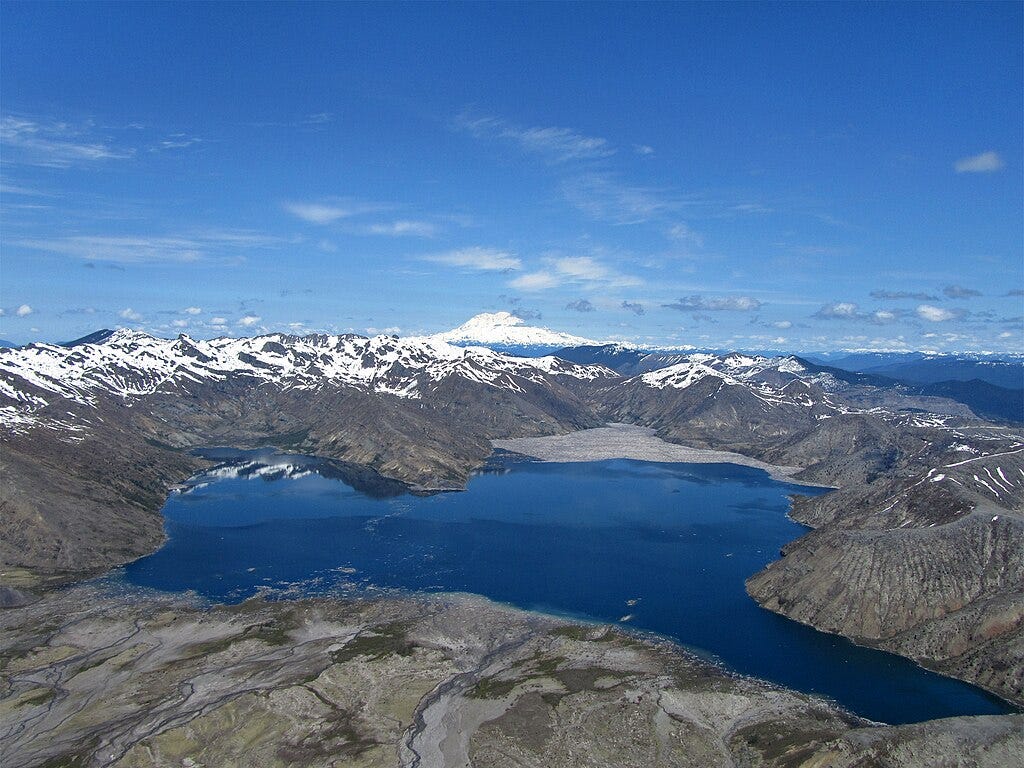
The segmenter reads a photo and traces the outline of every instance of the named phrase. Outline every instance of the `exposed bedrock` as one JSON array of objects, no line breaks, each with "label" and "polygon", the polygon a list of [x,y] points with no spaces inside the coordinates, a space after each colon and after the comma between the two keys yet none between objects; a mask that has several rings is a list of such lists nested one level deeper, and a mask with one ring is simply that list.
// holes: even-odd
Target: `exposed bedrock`
[{"label": "exposed bedrock", "polygon": [[1008,699],[1024,704],[1024,591],[1024,519],[977,511],[954,522],[937,527],[886,530],[846,530],[835,527],[819,529],[785,548],[784,557],[747,581],[748,592],[763,606],[814,627],[912,657],[927,666],[980,684]]}]

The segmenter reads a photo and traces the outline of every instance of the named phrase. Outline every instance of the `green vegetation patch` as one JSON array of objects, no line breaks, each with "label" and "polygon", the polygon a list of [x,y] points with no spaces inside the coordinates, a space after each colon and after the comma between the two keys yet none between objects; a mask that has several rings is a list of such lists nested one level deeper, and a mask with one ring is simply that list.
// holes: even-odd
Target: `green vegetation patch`
[{"label": "green vegetation patch", "polygon": [[596,682],[601,679],[609,679],[620,681],[627,679],[630,675],[617,671],[600,667],[589,667],[581,669],[568,669],[557,672],[553,675],[571,694],[586,690],[597,690]]},{"label": "green vegetation patch", "polygon": [[92,739],[87,746],[86,751],[72,754],[66,754],[51,758],[39,765],[39,768],[88,768],[91,764],[92,753],[97,745],[97,739]]},{"label": "green vegetation patch", "polygon": [[277,750],[278,757],[290,764],[319,761],[325,758],[355,758],[363,753],[380,746],[380,742],[360,730],[358,719],[354,713],[332,706],[332,710],[323,716],[316,731],[300,741],[284,745]]},{"label": "green vegetation patch", "polygon": [[271,646],[282,646],[288,643],[292,632],[298,627],[298,623],[293,615],[288,615],[279,619],[273,619],[246,627],[242,632],[225,637],[194,644],[189,647],[189,659],[218,653],[226,650],[236,643],[248,640],[256,640]]},{"label": "green vegetation patch", "polygon": [[830,728],[823,723],[816,727],[814,723],[792,724],[776,721],[769,721],[755,724],[738,730],[731,740],[733,744],[743,744],[757,751],[765,761],[780,766],[797,768],[814,755],[822,743],[836,738],[837,734],[835,728]]},{"label": "green vegetation patch", "polygon": [[567,659],[563,656],[557,656],[545,657],[541,651],[537,651],[531,657],[520,662],[516,666],[524,669],[525,673],[509,679],[501,679],[500,675],[481,678],[466,694],[470,698],[488,699],[502,698],[510,694],[515,687],[526,682],[548,678],[557,678],[558,667]]},{"label": "green vegetation patch", "polygon": [[606,626],[600,634],[593,636],[597,627],[582,625],[568,625],[551,630],[548,634],[555,637],[561,637],[576,641],[587,642],[610,642],[616,639],[616,633]]},{"label": "green vegetation patch", "polygon": [[50,688],[38,688],[23,695],[17,702],[15,706],[19,708],[25,706],[39,706],[44,704],[53,699],[55,695],[54,689]]},{"label": "green vegetation patch", "polygon": [[374,628],[373,633],[361,633],[347,643],[343,648],[333,651],[330,655],[333,663],[344,663],[363,656],[372,662],[392,655],[411,656],[417,646],[407,638],[408,624],[403,622],[394,622]]}]

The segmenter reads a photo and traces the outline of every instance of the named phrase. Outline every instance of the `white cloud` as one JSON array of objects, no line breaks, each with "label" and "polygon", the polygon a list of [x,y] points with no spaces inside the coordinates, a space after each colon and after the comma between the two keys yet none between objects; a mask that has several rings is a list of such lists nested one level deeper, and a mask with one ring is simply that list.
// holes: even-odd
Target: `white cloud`
[{"label": "white cloud", "polygon": [[463,112],[453,120],[454,127],[467,132],[477,138],[507,140],[516,144],[524,151],[547,156],[552,162],[608,157],[616,152],[605,138],[587,136],[568,128],[558,127],[521,127],[501,118],[489,116],[474,116]]},{"label": "white cloud", "polygon": [[22,240],[18,244],[29,248],[47,251],[89,260],[123,263],[191,262],[201,260],[203,253],[197,242],[184,238],[171,237],[91,236],[74,236],[60,239]]},{"label": "white cloud", "polygon": [[7,117],[0,120],[0,141],[5,147],[5,160],[47,167],[66,168],[76,164],[118,159],[126,159],[134,156],[134,148],[118,148],[88,135],[86,129],[59,122],[41,122],[25,118]]},{"label": "white cloud", "polygon": [[947,321],[953,319],[957,316],[955,312],[947,309],[937,307],[930,305],[923,304],[917,307],[916,313],[919,317],[927,321],[934,322],[938,322]]},{"label": "white cloud", "polygon": [[521,268],[521,262],[519,258],[505,251],[497,249],[475,246],[422,257],[428,261],[478,271],[500,271],[517,270]]},{"label": "white cloud", "polygon": [[827,319],[853,319],[859,317],[860,313],[857,304],[850,302],[837,302],[822,306],[815,314],[815,317]]},{"label": "white cloud", "polygon": [[223,317],[212,317],[210,320],[210,324],[214,326],[223,326],[227,323],[227,319]]},{"label": "white cloud", "polygon": [[792,322],[788,320],[783,320],[771,323],[772,327],[780,329],[788,329],[792,327]]},{"label": "white cloud", "polygon": [[622,183],[610,174],[587,174],[562,182],[562,192],[567,202],[592,219],[624,225],[642,223],[663,215],[677,211],[684,206],[685,202],[671,195],[665,190]]},{"label": "white cloud", "polygon": [[965,157],[958,160],[954,163],[954,167],[957,173],[985,173],[998,171],[1004,167],[1004,163],[1000,155],[994,151],[986,151],[977,155]]},{"label": "white cloud", "polygon": [[171,325],[176,328],[183,328],[188,327],[189,323],[188,319],[176,319],[172,321]]},{"label": "white cloud", "polygon": [[753,297],[745,296],[706,297],[699,295],[693,295],[679,299],[673,303],[663,305],[664,307],[686,312],[713,311],[754,311],[759,309],[762,305],[760,301]]},{"label": "white cloud", "polygon": [[683,242],[687,242],[699,248],[703,246],[703,237],[686,224],[680,222],[670,227],[667,234],[670,239]]},{"label": "white cloud", "polygon": [[547,271],[540,271],[526,274],[525,274],[511,281],[509,285],[515,289],[527,291],[533,291],[544,290],[556,287],[561,283],[561,280],[553,274]]},{"label": "white cloud", "polygon": [[24,317],[32,314],[33,310],[32,307],[26,304],[21,304],[15,311],[16,316],[20,317]]},{"label": "white cloud", "polygon": [[530,291],[545,290],[569,283],[579,285],[589,289],[633,287],[642,284],[641,280],[635,277],[617,272],[589,256],[565,257],[545,257],[546,268],[517,278],[509,283],[512,288]]},{"label": "white cloud", "polygon": [[367,229],[368,233],[376,235],[400,236],[431,237],[436,236],[437,230],[436,225],[423,221],[399,220],[394,222],[370,225]]},{"label": "white cloud", "polygon": [[[277,247],[285,240],[252,232],[227,230],[202,232],[193,235],[175,236],[74,236],[46,239],[26,239],[15,242],[18,246],[89,260],[124,264],[139,263],[189,263],[204,260],[217,253],[231,264],[241,258],[236,251],[243,249]],[[230,257],[227,251],[235,251]]]},{"label": "white cloud", "polygon": [[185,314],[192,315],[198,315],[202,313],[202,308],[194,306],[190,306],[181,311]]},{"label": "white cloud", "polygon": [[119,314],[120,317],[128,321],[137,322],[143,319],[141,314],[129,307],[122,310]]},{"label": "white cloud", "polygon": [[563,276],[571,281],[587,283],[597,283],[611,287],[627,287],[639,285],[641,281],[637,278],[619,273],[588,256],[579,257],[563,257],[551,259],[551,263],[558,274]]},{"label": "white cloud", "polygon": [[150,151],[154,151],[181,149],[186,148],[195,144],[201,143],[203,140],[197,137],[191,136],[181,133],[171,135],[165,139],[158,142]]},{"label": "white cloud", "polygon": [[646,156],[654,154],[655,151],[653,147],[643,144],[634,144],[633,147],[635,153],[642,156]]},{"label": "white cloud", "polygon": [[284,207],[286,211],[308,222],[318,224],[328,224],[342,218],[346,218],[354,215],[359,212],[351,208],[332,204],[310,203],[285,203]]},{"label": "white cloud", "polygon": [[237,322],[238,325],[244,327],[250,327],[261,321],[261,317],[253,315],[246,315],[239,319]]},{"label": "white cloud", "polygon": [[895,320],[897,316],[894,312],[887,310],[877,310],[872,315],[872,317],[875,322],[884,323],[891,322]]}]

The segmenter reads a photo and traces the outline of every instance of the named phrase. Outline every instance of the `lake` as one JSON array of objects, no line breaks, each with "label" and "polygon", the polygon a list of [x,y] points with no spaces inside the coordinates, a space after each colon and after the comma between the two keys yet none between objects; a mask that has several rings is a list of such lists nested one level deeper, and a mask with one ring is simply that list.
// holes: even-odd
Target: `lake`
[{"label": "lake", "polygon": [[730,464],[666,464],[622,459],[579,463],[541,463],[499,453],[463,492],[417,496],[371,472],[309,458],[257,452],[210,452],[226,463],[192,480],[185,491],[171,494],[163,510],[169,539],[161,550],[124,568],[124,578],[136,585],[171,591],[192,590],[215,601],[241,601],[264,589],[283,596],[327,594],[371,595],[383,590],[475,593],[519,607],[657,632],[738,672],[829,697],[861,716],[891,724],[958,715],[1004,713],[1012,708],[978,688],[927,671],[900,657],[854,645],[761,609],[744,591],[744,580],[778,557],[779,548],[807,530],[787,517],[789,494],[822,492],[774,481],[764,471]]}]

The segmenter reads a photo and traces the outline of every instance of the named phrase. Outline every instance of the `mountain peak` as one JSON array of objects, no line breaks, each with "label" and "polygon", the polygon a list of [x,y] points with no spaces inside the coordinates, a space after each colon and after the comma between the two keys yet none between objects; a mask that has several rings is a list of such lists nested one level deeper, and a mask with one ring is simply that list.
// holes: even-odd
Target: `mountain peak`
[{"label": "mountain peak", "polygon": [[598,344],[592,340],[566,333],[554,331],[547,328],[530,326],[520,317],[506,311],[483,313],[476,315],[458,327],[429,337],[433,340],[457,344],[475,344],[483,346],[494,345],[504,347],[562,347]]},{"label": "mountain peak", "polygon": [[525,325],[525,321],[521,318],[507,311],[500,311],[492,313],[481,313],[474,316],[454,330],[467,330],[481,328],[493,328],[500,327],[521,326]]}]

